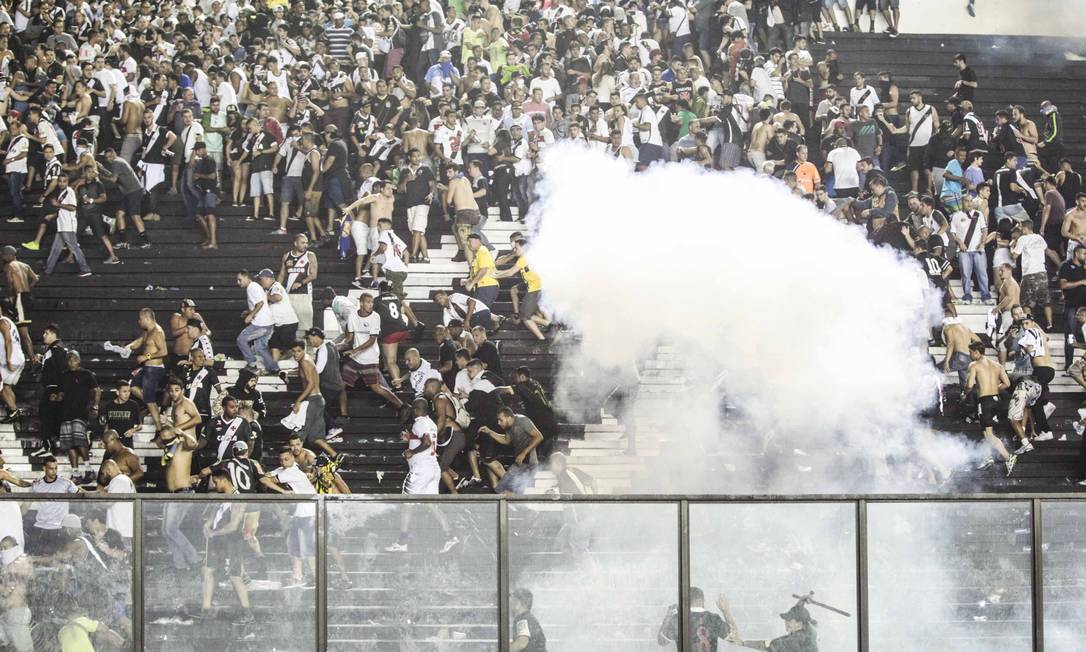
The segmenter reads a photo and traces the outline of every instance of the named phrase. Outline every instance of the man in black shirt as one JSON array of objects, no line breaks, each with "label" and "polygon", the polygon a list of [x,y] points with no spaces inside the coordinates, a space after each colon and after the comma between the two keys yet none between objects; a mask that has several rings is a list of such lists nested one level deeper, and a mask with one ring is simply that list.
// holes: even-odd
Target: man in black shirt
[{"label": "man in black shirt", "polygon": [[1079,247],[1074,250],[1071,259],[1063,263],[1058,272],[1059,286],[1064,298],[1066,336],[1064,341],[1065,369],[1069,368],[1073,360],[1075,342],[1086,344],[1082,339],[1082,332],[1076,317],[1077,310],[1082,307],[1086,307],[1086,247]]},{"label": "man in black shirt", "polygon": [[528,589],[517,589],[511,594],[510,606],[514,614],[512,630],[513,639],[510,645],[510,652],[546,652],[546,637],[538,621],[531,612],[533,601],[533,594]]},{"label": "man in black shirt", "polygon": [[471,335],[476,345],[475,358],[484,363],[486,370],[494,374],[504,380],[504,374],[501,363],[499,351],[495,343],[488,339],[485,327],[481,326],[476,326],[472,328]]},{"label": "man in black shirt", "polygon": [[102,213],[103,206],[107,200],[107,194],[103,184],[99,181],[97,169],[93,167],[87,167],[84,171],[83,177],[74,182],[78,203],[77,215],[79,223],[81,229],[89,226],[96,237],[101,241],[109,256],[103,263],[113,265],[121,262],[116,256],[111,242],[108,235],[108,230],[103,220]]},{"label": "man in black shirt", "polygon": [[455,364],[455,353],[458,345],[449,337],[447,327],[438,323],[434,330],[434,339],[438,347],[438,362],[435,369],[441,374],[444,385],[450,389],[455,386],[455,377],[459,370]]},{"label": "man in black shirt", "polygon": [[248,445],[252,437],[252,430],[249,422],[239,414],[239,401],[228,394],[222,401],[222,413],[210,422],[205,430],[198,446],[199,464],[200,468],[206,468],[234,457],[235,451],[233,446],[234,442],[244,442]]},{"label": "man in black shirt", "polygon": [[436,179],[432,170],[428,167],[422,165],[422,153],[417,149],[411,149],[408,153],[408,166],[401,171],[399,186],[398,190],[404,195],[404,205],[406,206],[408,226],[412,235],[411,250],[411,262],[429,262],[425,236],[428,223],[428,217],[436,184]]},{"label": "man in black shirt", "polygon": [[[93,373],[81,367],[81,355],[73,349],[67,351],[67,361],[68,369],[62,377],[60,386],[62,399],[58,447],[59,451],[67,454],[73,473],[78,477],[78,470],[83,469],[82,478],[72,481],[78,483],[94,482],[95,472],[89,463],[87,428],[92,419],[97,420],[101,394],[101,390]],[[80,466],[80,458],[85,463],[85,467]]]},{"label": "man in black shirt", "polygon": [[322,196],[322,206],[330,211],[344,212],[348,199],[351,195],[350,181],[347,173],[348,153],[347,145],[340,136],[338,129],[335,124],[328,124],[324,130],[325,137],[328,142],[327,149],[322,164],[321,177],[324,183],[324,188]]},{"label": "man in black shirt", "polygon": [[264,126],[260,120],[252,119],[250,125],[251,132],[256,135],[251,149],[252,159],[250,170],[250,195],[253,201],[253,214],[251,220],[261,220],[261,206],[265,198],[268,206],[268,219],[274,219],[274,207],[273,203],[274,187],[274,159],[279,146],[275,138]]},{"label": "man in black shirt", "polygon": [[963,100],[973,100],[978,86],[977,76],[975,72],[967,63],[966,55],[959,53],[954,56],[953,62],[959,73],[959,79],[955,84],[955,92],[953,97],[960,101]]},{"label": "man in black shirt", "polygon": [[56,445],[61,419],[62,398],[60,392],[61,379],[67,370],[67,350],[60,340],[58,325],[49,323],[43,330],[42,341],[46,348],[41,361],[42,366],[40,380],[42,391],[38,407],[42,447],[31,453],[31,457],[47,457],[51,455],[51,447]]},{"label": "man in black shirt", "polygon": [[116,394],[114,400],[105,404],[104,408],[100,410],[106,429],[117,432],[124,446],[131,446],[134,434],[138,431],[142,423],[142,418],[139,405],[131,396],[131,387],[127,379],[120,379],[116,385]]},{"label": "man in black shirt", "polygon": [[[717,606],[724,618],[704,608],[704,592],[699,587],[690,587],[689,600],[691,630],[690,635],[694,638],[691,648],[706,652],[716,652],[718,648],[718,641],[727,637],[736,627],[727,600],[723,595],[719,596]],[[660,646],[675,645],[678,650],[679,643],[680,616],[678,605],[673,604],[669,609],[658,632],[657,641]]]},{"label": "man in black shirt", "polygon": [[206,364],[205,354],[203,348],[195,348],[190,351],[190,361],[185,379],[185,395],[194,403],[201,418],[201,423],[195,426],[195,434],[199,439],[203,426],[209,422],[211,414],[211,390],[218,382],[217,375],[213,368]]},{"label": "man in black shirt", "polygon": [[204,240],[198,245],[202,248],[214,249],[218,248],[217,237],[217,219],[215,214],[219,200],[218,173],[216,161],[209,156],[204,142],[198,142],[194,148],[191,177],[192,181],[189,191],[193,216],[204,233]]}]

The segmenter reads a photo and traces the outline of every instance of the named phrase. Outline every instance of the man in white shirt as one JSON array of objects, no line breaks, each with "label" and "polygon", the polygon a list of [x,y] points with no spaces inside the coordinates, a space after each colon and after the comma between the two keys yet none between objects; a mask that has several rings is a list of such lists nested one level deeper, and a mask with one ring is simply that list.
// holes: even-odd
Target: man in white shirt
[{"label": "man in white shirt", "polygon": [[246,292],[248,309],[243,313],[245,328],[238,334],[236,342],[249,368],[258,372],[262,366],[257,362],[258,356],[268,372],[277,373],[279,369],[269,350],[269,341],[274,331],[274,319],[268,304],[266,293],[259,283],[254,281],[247,270],[242,270],[237,275],[237,285]]},{"label": "man in white shirt", "polygon": [[397,409],[403,409],[404,403],[387,388],[379,368],[379,348],[378,341],[381,329],[381,319],[379,314],[374,311],[374,296],[365,292],[359,299],[359,310],[349,316],[346,327],[351,340],[351,347],[345,351],[342,373],[343,382],[346,388],[353,388],[360,382]]},{"label": "man in white shirt", "polygon": [[284,352],[288,352],[296,338],[296,334],[298,329],[299,319],[288,297],[286,289],[275,279],[274,274],[270,269],[263,269],[258,273],[257,278],[259,284],[264,289],[272,316],[274,329],[273,334],[269,341],[272,358],[278,361]]},{"label": "man in white shirt", "polygon": [[[43,501],[31,504],[31,509],[36,510],[34,525],[27,533],[27,552],[36,556],[48,556],[58,551],[66,543],[61,528],[62,519],[69,513],[69,503],[62,501]],[[68,479],[59,476],[57,460],[49,456],[44,463],[43,477],[33,483],[30,490],[31,494],[71,494],[80,492],[79,488]]]},{"label": "man in white shirt", "polygon": [[1048,285],[1048,278],[1045,266],[1047,244],[1043,236],[1034,232],[1034,226],[1032,220],[1025,220],[1020,224],[1021,234],[1011,242],[1011,254],[1015,259],[1021,257],[1022,267],[1022,277],[1020,295],[1020,304],[1036,316],[1038,307],[1043,307],[1046,326],[1044,331],[1049,332],[1053,329],[1053,317]]},{"label": "man in white shirt", "polygon": [[[133,502],[123,499],[110,504],[107,510],[106,519],[107,528],[116,530],[124,539],[131,539],[133,530]],[[130,477],[122,473],[117,463],[112,460],[106,460],[102,466],[103,479],[106,483],[106,492],[110,494],[136,494],[136,488]]]},{"label": "man in white shirt", "polygon": [[652,162],[665,160],[659,125],[666,113],[666,109],[649,107],[647,92],[639,92],[634,98],[637,110],[637,116],[633,123],[634,128],[640,132],[641,143],[638,149],[638,157],[637,170],[645,170]]},{"label": "man in white shirt", "polygon": [[79,271],[78,277],[88,277],[92,274],[83,252],[78,242],[77,235],[78,224],[77,219],[77,197],[75,191],[70,187],[67,175],[63,174],[57,179],[58,184],[55,196],[49,203],[58,210],[55,215],[56,223],[56,233],[44,270],[45,275],[51,275],[63,250],[66,246],[75,258]]},{"label": "man in white shirt", "polygon": [[18,119],[11,119],[10,140],[4,161],[4,170],[7,175],[7,182],[12,205],[12,213],[13,217],[10,221],[22,221],[21,216],[25,210],[22,191],[28,168],[29,140],[24,133],[25,127]]},{"label": "man in white shirt", "polygon": [[963,286],[963,304],[972,304],[972,286],[974,275],[980,288],[982,301],[986,304],[992,303],[988,280],[984,243],[987,232],[987,221],[979,210],[973,209],[968,212],[958,211],[952,215],[950,232],[958,246],[958,257]]},{"label": "man in white shirt", "polygon": [[[311,581],[315,580],[315,530],[316,504],[311,501],[297,502],[287,533],[287,547],[292,563],[292,583],[287,588],[305,586],[306,579],[303,570],[303,563],[308,565],[311,575]],[[281,494],[314,495],[317,491],[307,476],[298,466],[294,456],[289,447],[279,451],[280,466],[266,474],[260,481],[268,489]]]},{"label": "man in white shirt", "polygon": [[857,150],[849,146],[846,139],[840,137],[835,144],[835,149],[831,150],[827,156],[824,170],[827,174],[832,172],[834,179],[834,196],[838,198],[847,197],[857,197],[859,193],[859,176],[856,165],[860,162],[861,157]]},{"label": "man in white shirt", "polygon": [[[429,415],[429,403],[424,397],[414,400],[412,407],[413,422],[410,431],[401,431],[401,438],[408,446],[403,455],[410,467],[403,486],[403,493],[409,495],[438,495],[441,473],[437,455],[438,435],[436,425]],[[401,527],[398,542],[385,548],[386,552],[406,552],[412,512],[410,505],[404,505],[401,509]],[[445,553],[457,544],[459,539],[451,534],[449,526],[443,514],[430,503],[429,508],[445,534],[447,540],[440,552]]]},{"label": "man in white shirt", "polygon": [[857,109],[860,106],[867,106],[874,115],[874,107],[880,103],[877,91],[875,88],[866,83],[864,74],[860,72],[855,72],[853,76],[855,84],[850,90],[850,105]]},{"label": "man in white shirt", "polygon": [[172,169],[171,192],[176,193],[178,179],[180,172],[191,161],[196,143],[204,140],[204,131],[202,125],[194,120],[193,112],[189,109],[184,109],[182,113],[182,126],[179,138],[179,148],[180,160],[176,160]]}]

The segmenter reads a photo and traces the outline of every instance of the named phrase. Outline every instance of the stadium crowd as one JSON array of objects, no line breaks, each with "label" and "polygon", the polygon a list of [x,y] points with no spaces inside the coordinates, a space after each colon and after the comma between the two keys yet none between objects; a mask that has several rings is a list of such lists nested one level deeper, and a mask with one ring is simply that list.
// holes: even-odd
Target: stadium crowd
[{"label": "stadium crowd", "polygon": [[[1063,154],[1061,114],[1051,101],[978,116],[972,103],[984,86],[963,54],[952,58],[960,77],[952,89],[899,89],[892,71],[870,71],[830,50],[817,62],[807,48],[833,30],[873,31],[880,14],[887,38],[897,36],[898,0],[623,0],[602,2],[455,0],[336,1],[230,0],[112,3],[95,0],[19,0],[0,4],[0,139],[13,225],[41,216],[34,238],[0,251],[6,285],[0,344],[5,424],[28,417],[12,391],[26,368],[38,375],[44,476],[32,484],[0,468],[0,480],[39,493],[133,493],[145,474],[132,442],[147,415],[163,452],[166,491],[346,493],[340,452],[350,392],[371,391],[402,416],[408,493],[523,490],[540,458],[551,455],[559,491],[589,494],[595,483],[551,450],[558,424],[546,392],[527,367],[507,368],[493,334],[517,325],[544,341],[556,326],[542,303],[543,282],[527,260],[528,233],[516,233],[501,251],[483,232],[493,206],[502,221],[524,220],[532,204],[539,153],[557,141],[575,141],[643,169],[666,160],[772,176],[819,210],[865,230],[872,241],[915,257],[945,298],[946,321],[932,338],[947,347],[943,370],[960,372],[966,419],[978,418],[1009,475],[1017,458],[1053,434],[1047,422],[1048,386],[1055,376],[1047,335],[1056,324],[1048,283],[1055,277],[1064,296],[1067,372],[1086,388],[1085,365],[1072,356],[1086,345],[1086,204],[1081,175]],[[287,251],[267,268],[236,274],[248,304],[235,339],[247,366],[228,384],[195,301],[185,300],[163,325],[150,308],[138,314],[139,338],[108,349],[138,364],[136,375],[104,389],[55,325],[30,333],[34,287],[64,260],[75,261],[80,277],[93,275],[83,247],[103,247],[106,266],[122,263],[126,249],[156,244],[155,223],[183,218],[162,211],[169,196],[177,196],[204,249],[220,248],[218,225],[227,214],[265,223]],[[23,514],[0,518],[4,632],[14,650],[29,650],[28,569],[63,554],[84,559],[68,580],[76,592],[128,555],[131,517],[109,510],[78,517],[43,501],[30,510],[24,543]],[[420,323],[405,296],[407,274],[429,264],[429,245],[447,231],[453,235],[469,275],[432,295],[442,323]],[[281,424],[293,432],[273,471],[263,469],[263,429],[273,424],[258,385],[267,374],[295,377],[300,390]],[[205,536],[222,536],[203,578],[213,590],[216,569],[242,572],[229,558],[248,557],[251,514],[234,506],[208,520]],[[127,632],[126,597],[118,590],[98,614],[75,613],[58,634],[63,649],[81,650],[84,639]],[[313,514],[299,509],[285,527],[295,585],[311,582]],[[179,501],[164,510],[163,534],[178,569],[196,565],[200,555],[182,530],[190,505]],[[356,297],[319,283],[319,257],[353,260]],[[956,307],[975,300],[992,307],[986,341],[959,323]],[[999,394],[1012,395],[1007,415],[1018,442],[1008,450],[994,430]],[[496,315],[500,279],[515,277],[512,313]],[[20,261],[16,247],[50,252],[39,270]],[[427,361],[409,342],[432,336],[439,356]],[[92,436],[105,449],[105,460],[92,468],[88,452]],[[326,333],[314,312],[332,311],[339,331]],[[240,575],[230,575],[242,607],[249,604]],[[528,624],[512,649],[534,649]],[[68,458],[73,478],[58,477],[57,455]],[[965,281],[960,298],[947,282],[955,269]],[[894,188],[889,178],[905,170],[909,181]],[[406,534],[387,549],[406,550]],[[406,222],[407,241],[392,229]]]}]

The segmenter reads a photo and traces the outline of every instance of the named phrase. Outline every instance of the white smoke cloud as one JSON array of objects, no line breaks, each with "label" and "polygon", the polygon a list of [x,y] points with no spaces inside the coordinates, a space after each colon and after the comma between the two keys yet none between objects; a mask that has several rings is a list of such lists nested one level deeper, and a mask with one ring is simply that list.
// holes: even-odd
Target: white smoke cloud
[{"label": "white smoke cloud", "polygon": [[[638,405],[672,430],[656,473],[636,484],[633,491],[857,491],[915,489],[916,467],[901,467],[900,462],[956,466],[975,454],[971,446],[949,438],[936,440],[916,415],[934,401],[938,376],[927,355],[926,340],[935,305],[918,265],[870,245],[858,229],[843,226],[792,195],[778,182],[740,172],[720,174],[685,165],[666,165],[635,175],[621,162],[573,145],[558,145],[545,151],[539,201],[533,208],[532,263],[543,277],[545,294],[556,313],[582,336],[582,344],[565,356],[566,370],[557,393],[560,403],[572,408],[611,383],[615,369],[626,369],[660,342],[675,348],[683,362],[688,391],[667,399],[640,400]],[[833,458],[796,483],[796,466],[764,455],[757,464],[737,455],[726,474],[702,460],[705,451],[758,453],[765,435],[789,451],[794,447]],[[721,372],[726,379],[727,401],[745,413],[743,421],[722,427],[710,387]]]}]

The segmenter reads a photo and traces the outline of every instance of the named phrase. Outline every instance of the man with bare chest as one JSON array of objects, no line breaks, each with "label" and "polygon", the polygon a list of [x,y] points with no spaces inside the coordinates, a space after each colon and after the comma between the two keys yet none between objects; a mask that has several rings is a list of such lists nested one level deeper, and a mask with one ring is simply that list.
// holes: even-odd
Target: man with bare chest
[{"label": "man with bare chest", "polygon": [[[167,393],[171,401],[167,416],[163,418],[159,437],[168,454],[164,456],[168,461],[166,476],[167,490],[172,493],[193,493],[191,472],[193,453],[198,444],[195,434],[195,428],[202,421],[193,402],[185,396],[181,381],[172,378],[167,384]],[[167,503],[164,509],[162,531],[172,555],[175,569],[182,570],[194,567],[200,562],[200,556],[181,529],[184,519],[194,504],[183,500],[175,500]]]},{"label": "man with bare chest", "polygon": [[140,352],[135,359],[140,366],[134,374],[136,381],[132,389],[134,395],[145,402],[157,429],[161,428],[157,396],[166,378],[165,360],[167,355],[166,341],[164,331],[157,322],[154,311],[148,307],[140,310],[138,321],[142,334],[127,345],[128,349]]},{"label": "man with bare chest", "polygon": [[139,459],[134,452],[122,443],[117,432],[108,428],[103,433],[101,439],[104,451],[103,460],[98,475],[98,483],[100,487],[105,487],[108,483],[104,469],[107,463],[112,462],[118,467],[119,472],[127,476],[134,483],[138,482],[143,478],[144,472],[140,465]]},{"label": "man with bare chest", "polygon": [[1061,230],[1061,235],[1068,240],[1066,256],[1066,260],[1070,260],[1076,248],[1086,245],[1086,192],[1081,192],[1076,194],[1075,207],[1065,213]]},{"label": "man with bare chest", "polygon": [[123,137],[120,153],[121,159],[134,166],[133,160],[137,152],[142,148],[143,140],[143,119],[144,105],[137,93],[133,92],[125,99],[122,108],[121,115],[118,121]]},{"label": "man with bare chest", "polygon": [[[448,183],[445,193],[445,204],[453,207],[454,213],[453,229],[459,252],[453,261],[460,261],[465,260],[470,263],[474,256],[468,245],[468,238],[473,232],[477,232],[481,221],[481,217],[479,209],[470,180],[454,165],[448,165]],[[484,245],[489,245],[488,241],[483,239]]]}]

